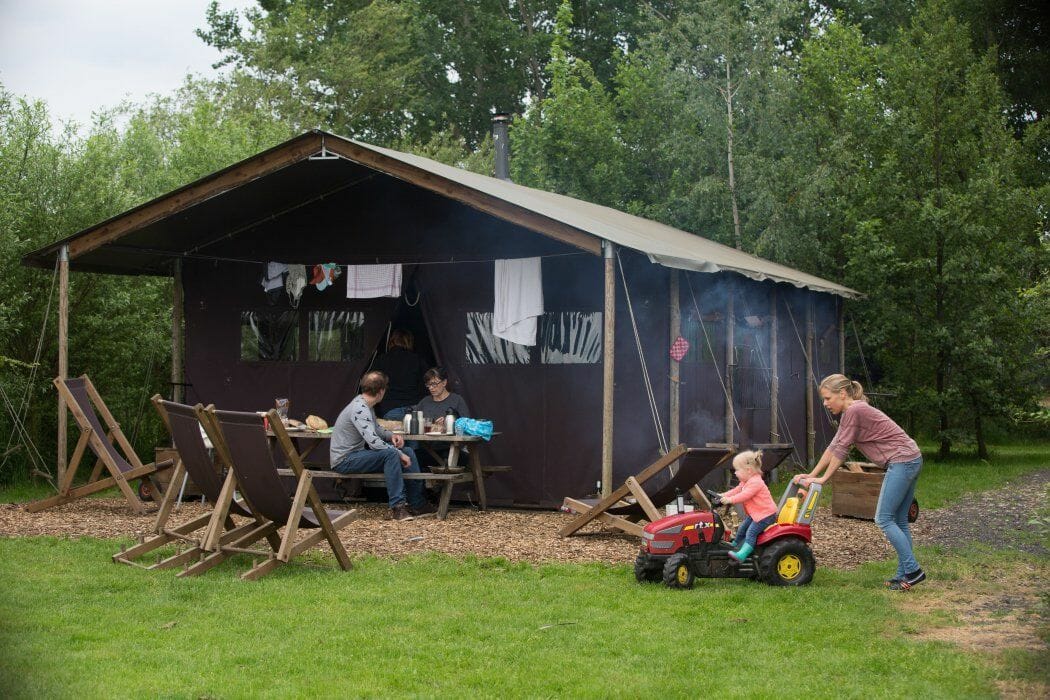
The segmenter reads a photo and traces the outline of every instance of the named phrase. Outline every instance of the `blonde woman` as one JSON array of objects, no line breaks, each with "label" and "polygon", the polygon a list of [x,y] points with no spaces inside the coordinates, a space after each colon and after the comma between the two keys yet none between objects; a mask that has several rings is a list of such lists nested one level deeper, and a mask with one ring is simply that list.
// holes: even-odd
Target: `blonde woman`
[{"label": "blonde woman", "polygon": [[840,417],[838,429],[833,440],[810,473],[796,476],[794,480],[804,486],[814,482],[824,484],[843,463],[851,446],[856,446],[871,462],[887,467],[876,509],[875,521],[897,553],[898,563],[896,574],[886,582],[891,590],[906,591],[925,580],[926,576],[914,556],[907,514],[913,499],[923,460],[916,442],[887,415],[868,403],[862,385],[841,374],[832,374],[822,381],[818,389],[824,405],[831,413]]}]

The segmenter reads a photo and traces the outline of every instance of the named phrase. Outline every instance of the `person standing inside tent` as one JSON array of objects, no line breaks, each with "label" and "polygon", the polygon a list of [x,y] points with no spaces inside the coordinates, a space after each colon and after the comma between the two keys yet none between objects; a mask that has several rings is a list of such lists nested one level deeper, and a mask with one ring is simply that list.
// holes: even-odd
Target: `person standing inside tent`
[{"label": "person standing inside tent", "polygon": [[891,590],[906,591],[925,580],[926,575],[914,557],[908,515],[923,462],[921,453],[915,441],[888,416],[868,403],[862,385],[840,374],[832,374],[822,381],[818,389],[824,405],[832,414],[840,416],[839,426],[833,440],[810,473],[796,476],[794,480],[804,486],[814,482],[824,484],[844,462],[851,446],[855,446],[872,462],[887,467],[876,509],[875,521],[896,551],[898,558],[897,573],[885,583]]},{"label": "person standing inside tent", "polygon": [[388,340],[386,353],[377,359],[374,369],[385,373],[389,378],[389,387],[381,408],[382,418],[390,420],[401,420],[414,404],[424,395],[423,386],[423,378],[427,365],[421,356],[414,352],[414,336],[409,330],[396,329],[391,332]]},{"label": "person standing inside tent", "polygon": [[423,480],[404,480],[403,473],[420,473],[420,467],[414,451],[404,443],[404,438],[383,428],[376,423],[374,407],[381,402],[387,389],[388,379],[383,372],[370,371],[361,379],[360,392],[340,413],[333,427],[330,445],[330,463],[334,471],[345,474],[362,473],[383,473],[387,490],[390,520],[411,520],[413,516],[432,513],[435,509],[428,504],[423,494]]}]

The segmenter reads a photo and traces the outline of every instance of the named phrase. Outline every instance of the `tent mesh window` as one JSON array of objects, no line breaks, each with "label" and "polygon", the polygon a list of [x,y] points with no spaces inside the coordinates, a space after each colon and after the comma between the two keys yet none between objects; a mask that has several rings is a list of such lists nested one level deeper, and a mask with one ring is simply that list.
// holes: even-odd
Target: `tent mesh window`
[{"label": "tent mesh window", "polygon": [[682,364],[689,364],[716,365],[715,358],[712,354],[713,347],[720,347],[723,340],[722,319],[720,314],[710,314],[704,317],[703,327],[699,318],[693,311],[682,314],[680,335],[689,342],[689,350],[682,359]]},{"label": "tent mesh window", "polygon": [[541,354],[541,361],[545,364],[594,364],[600,362],[602,355],[602,343],[603,324],[601,312],[573,312],[548,312],[541,318],[538,331]]},{"label": "tent mesh window", "polygon": [[240,359],[250,361],[295,361],[298,357],[298,313],[293,311],[262,310],[264,311],[245,311],[241,313],[241,346]]},{"label": "tent mesh window", "polygon": [[493,312],[471,312],[466,314],[466,336],[465,341],[466,361],[471,364],[529,364],[532,356],[531,348],[504,340],[495,336],[492,330]]},{"label": "tent mesh window", "polygon": [[359,311],[313,311],[309,313],[308,344],[308,361],[349,361],[363,359],[365,355],[365,314]]}]

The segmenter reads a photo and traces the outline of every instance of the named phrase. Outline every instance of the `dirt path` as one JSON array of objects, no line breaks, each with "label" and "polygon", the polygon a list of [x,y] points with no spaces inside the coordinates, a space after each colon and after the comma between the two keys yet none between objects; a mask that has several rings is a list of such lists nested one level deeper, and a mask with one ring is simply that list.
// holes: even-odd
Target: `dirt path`
[{"label": "dirt path", "polygon": [[926,520],[921,537],[916,538],[919,544],[934,544],[956,549],[976,542],[999,549],[1013,549],[1041,556],[1050,554],[1045,545],[1048,523],[1034,525],[1029,522],[1048,506],[1048,488],[1050,484],[1050,469],[1030,474],[999,489],[966,496],[949,507],[924,513],[921,519]]}]

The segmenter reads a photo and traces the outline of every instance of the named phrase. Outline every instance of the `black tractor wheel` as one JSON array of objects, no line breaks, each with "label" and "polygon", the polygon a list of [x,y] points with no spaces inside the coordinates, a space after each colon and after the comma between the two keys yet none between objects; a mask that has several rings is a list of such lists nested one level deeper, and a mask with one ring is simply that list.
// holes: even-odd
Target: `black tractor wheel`
[{"label": "black tractor wheel", "polygon": [[659,582],[662,577],[662,570],[658,563],[654,563],[645,551],[638,553],[634,566],[634,573],[636,580],[640,583],[648,583]]},{"label": "black tractor wheel", "polygon": [[916,522],[919,516],[919,504],[917,499],[913,499],[908,511],[907,518],[908,522],[912,523]]},{"label": "black tractor wheel", "polygon": [[139,483],[137,491],[139,499],[145,502],[150,502],[154,500],[153,485],[148,479],[144,478],[139,481]]},{"label": "black tractor wheel", "polygon": [[777,540],[764,547],[759,556],[759,570],[761,578],[769,585],[780,586],[800,586],[810,583],[815,572],[815,562],[811,549],[803,540],[793,537]]},{"label": "black tractor wheel", "polygon": [[688,589],[693,587],[695,581],[695,577],[687,555],[683,553],[678,553],[673,555],[665,562],[662,573],[663,582],[669,587],[674,588],[681,588]]}]

